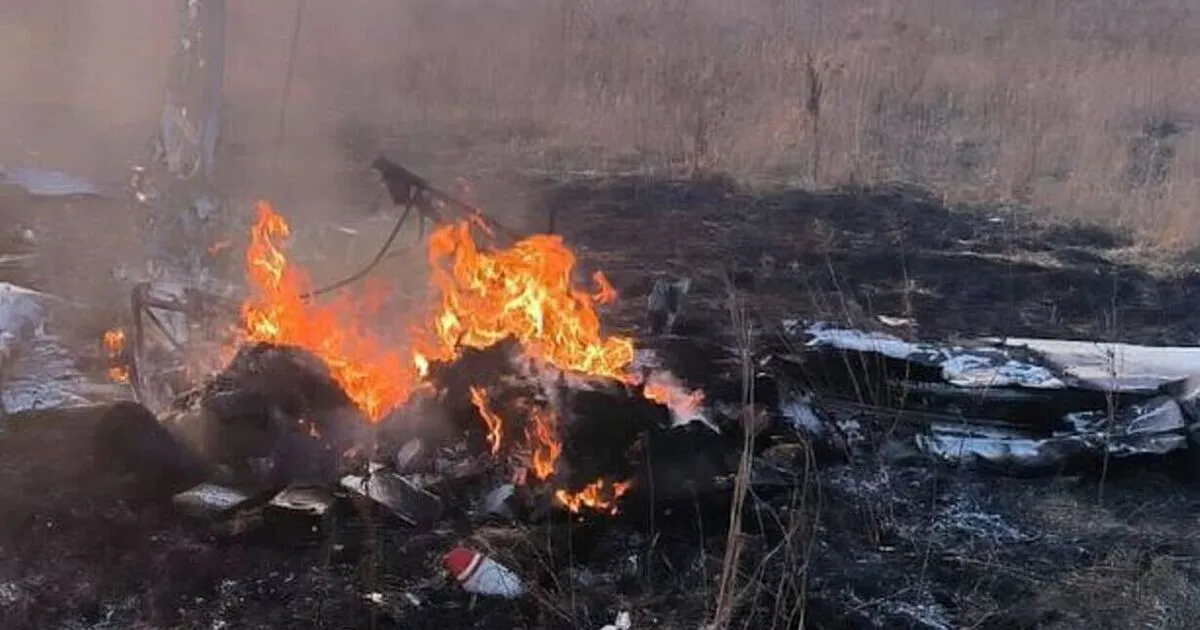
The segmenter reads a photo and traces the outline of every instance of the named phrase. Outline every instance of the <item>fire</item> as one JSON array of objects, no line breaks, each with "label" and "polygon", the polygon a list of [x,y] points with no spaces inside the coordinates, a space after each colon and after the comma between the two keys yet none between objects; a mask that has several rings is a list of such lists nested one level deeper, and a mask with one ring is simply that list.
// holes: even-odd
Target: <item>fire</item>
[{"label": "fire", "polygon": [[616,501],[628,491],[632,485],[628,482],[614,482],[608,485],[602,478],[589,484],[577,493],[571,493],[560,489],[555,492],[555,498],[572,513],[579,513],[585,507],[598,511],[616,514],[617,510]]},{"label": "fire", "polygon": [[477,387],[472,387],[469,389],[472,402],[487,426],[488,433],[487,437],[492,455],[496,455],[500,452],[503,420],[488,407],[487,393],[485,389]]},{"label": "fire", "polygon": [[347,297],[324,303],[307,302],[301,297],[310,283],[303,271],[290,264],[277,243],[289,238],[290,232],[287,222],[264,201],[256,205],[257,220],[251,231],[251,240],[246,252],[247,273],[251,291],[242,308],[243,339],[248,342],[271,342],[296,346],[312,352],[325,362],[334,378],[363,412],[375,421],[406,400],[417,387],[420,366],[415,357],[386,343],[359,322],[364,304]]},{"label": "fire", "polygon": [[705,398],[703,390],[689,390],[676,378],[668,372],[656,371],[649,374],[643,385],[643,397],[667,407],[675,424],[683,424],[695,420],[706,421],[702,408]]},{"label": "fire", "polygon": [[557,235],[538,234],[525,238],[506,249],[483,251],[476,245],[471,229],[473,222],[465,221],[440,228],[430,236],[429,258],[433,272],[432,282],[440,294],[440,311],[433,319],[436,337],[444,356],[459,347],[485,348],[513,336],[529,355],[565,371],[622,379],[635,356],[631,338],[602,335],[596,310],[597,296],[608,299],[615,292],[603,275],[597,275],[599,288],[596,296],[575,288],[572,281],[576,260]]},{"label": "fire", "polygon": [[105,331],[102,337],[102,344],[107,353],[109,366],[107,373],[110,380],[116,383],[127,383],[129,379],[128,368],[123,365],[122,355],[126,344],[126,336],[124,330],[117,328]]},{"label": "fire", "polygon": [[592,295],[592,300],[597,304],[608,304],[613,302],[617,297],[617,292],[608,280],[606,276],[600,271],[596,271],[592,277],[597,289],[596,293]]},{"label": "fire", "polygon": [[535,478],[542,480],[548,480],[554,473],[557,461],[561,452],[561,445],[557,438],[556,418],[552,410],[542,407],[534,407],[531,411],[526,429],[528,442],[531,450],[530,459],[530,465]]},{"label": "fire", "polygon": [[[635,355],[631,338],[603,335],[596,307],[613,301],[618,294],[601,272],[593,274],[593,292],[575,287],[576,258],[557,235],[532,235],[504,249],[485,249],[476,244],[474,230],[491,233],[478,217],[437,228],[430,236],[428,247],[433,299],[421,325],[409,329],[408,347],[383,339],[361,323],[366,303],[346,295],[320,304],[303,298],[310,284],[306,274],[288,260],[282,247],[291,233],[285,220],[266,202],[259,202],[245,258],[250,294],[241,307],[242,341],[278,343],[300,347],[321,358],[356,405],[374,422],[405,401],[420,387],[433,362],[454,360],[462,348],[483,349],[512,337],[529,357],[563,371],[633,382],[629,372]],[[535,479],[546,481],[553,477],[562,448],[558,433],[558,418],[549,407],[532,405],[526,411],[525,447],[529,454],[529,469]],[[586,508],[615,513],[615,501],[629,489],[631,483],[597,480],[576,493],[557,489],[555,499],[574,513]],[[491,408],[487,390],[473,386],[469,397],[484,422],[491,454],[500,454],[504,420]],[[647,397],[656,400],[660,390],[647,387]]]},{"label": "fire", "polygon": [[676,388],[662,383],[650,382],[645,385],[644,396],[650,400],[672,408],[683,410],[696,410],[704,400],[703,391],[699,390],[689,391]]}]

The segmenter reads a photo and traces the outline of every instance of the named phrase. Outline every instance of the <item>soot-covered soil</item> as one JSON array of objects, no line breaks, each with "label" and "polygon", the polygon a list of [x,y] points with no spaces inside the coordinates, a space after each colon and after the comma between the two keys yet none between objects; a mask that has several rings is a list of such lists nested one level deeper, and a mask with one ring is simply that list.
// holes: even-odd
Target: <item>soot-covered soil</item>
[{"label": "soot-covered soil", "polygon": [[[346,513],[323,542],[302,548],[264,537],[222,542],[160,502],[134,499],[92,460],[88,413],[51,413],[17,419],[0,437],[0,628],[599,628],[621,610],[633,611],[633,628],[696,628],[714,612],[724,541],[721,497],[701,497],[654,512],[654,518],[604,523],[578,557],[565,551],[561,525],[487,527],[456,518],[423,533]],[[1123,238],[1087,228],[1038,224],[1019,210],[947,210],[923,194],[900,188],[830,193],[740,191],[722,182],[684,183],[628,179],[539,185],[546,207],[557,208],[557,226],[589,267],[605,269],[625,297],[608,316],[614,329],[640,326],[640,302],[655,272],[693,277],[695,297],[686,308],[693,328],[725,329],[728,316],[718,308],[728,272],[759,319],[811,317],[875,326],[877,314],[912,318],[923,337],[1000,335],[1112,338],[1135,342],[1192,344],[1200,315],[1190,306],[1200,275],[1182,266],[1153,274]],[[1200,497],[1178,466],[1117,471],[1102,484],[1090,478],[999,479],[892,460],[886,447],[830,459],[810,457],[803,443],[779,447],[773,459],[795,475],[794,488],[757,488],[749,502],[736,627],[887,628],[1191,628],[1200,609],[1200,536],[1194,535]],[[542,578],[538,595],[519,602],[472,600],[438,576],[438,556],[472,535]],[[41,232],[54,242],[55,221],[40,217]],[[44,272],[3,279],[54,279]]]},{"label": "soot-covered soil", "polygon": [[1041,223],[1027,211],[1015,208],[947,208],[922,190],[899,186],[812,193],[803,190],[745,191],[723,180],[682,183],[632,178],[551,185],[544,197],[544,213],[557,209],[556,224],[571,244],[586,248],[585,258],[611,275],[628,296],[644,295],[652,272],[692,277],[699,292],[723,294],[723,276],[733,276],[765,316],[825,318],[853,325],[878,326],[878,315],[914,319],[920,335],[932,338],[979,335],[1125,340],[1134,343],[1193,344],[1200,316],[1192,306],[1200,292],[1200,272],[1194,265],[1166,264],[1136,247],[1127,237],[1090,226]]}]

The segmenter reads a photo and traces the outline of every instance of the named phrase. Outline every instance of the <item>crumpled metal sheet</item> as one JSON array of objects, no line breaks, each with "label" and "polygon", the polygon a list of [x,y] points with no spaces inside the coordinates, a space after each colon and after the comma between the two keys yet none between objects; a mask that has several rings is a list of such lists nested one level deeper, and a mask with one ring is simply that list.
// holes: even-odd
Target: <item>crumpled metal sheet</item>
[{"label": "crumpled metal sheet", "polygon": [[117,185],[101,185],[80,177],[58,171],[20,167],[0,169],[0,186],[6,185],[19,187],[32,196],[47,197],[89,196],[119,199],[123,197],[122,187]]},{"label": "crumpled metal sheet", "polygon": [[1200,374],[1200,347],[1161,347],[1094,341],[1079,341],[1021,338],[987,339],[998,347],[1027,349],[1043,357],[1046,364],[1086,385],[1107,391],[1149,391],[1173,381]]},{"label": "crumpled metal sheet", "polygon": [[25,411],[88,404],[111,398],[114,394],[113,386],[90,379],[79,370],[74,356],[57,337],[46,332],[46,325],[53,307],[70,304],[60,297],[5,282],[0,282],[0,400],[6,413],[17,414]]},{"label": "crumpled metal sheet", "polygon": [[1024,473],[1052,472],[1087,462],[1106,454],[1114,458],[1154,455],[1162,456],[1188,447],[1187,427],[1188,421],[1175,399],[1163,397],[1144,404],[1135,405],[1111,415],[1102,410],[1069,414],[1067,420],[1077,421],[1072,430],[1058,432],[1050,437],[1032,437],[1020,431],[973,425],[968,418],[961,423],[933,423],[928,432],[916,435],[916,444],[921,451],[946,463],[959,465],[978,466]]},{"label": "crumpled metal sheet", "polygon": [[22,350],[4,371],[2,397],[5,411],[11,415],[27,411],[91,404],[97,400],[91,383],[77,368],[73,357],[57,339],[51,336],[39,335]]},{"label": "crumpled metal sheet", "polygon": [[48,300],[54,296],[6,282],[0,282],[0,362],[14,351],[21,342],[30,338],[37,332],[44,327]]},{"label": "crumpled metal sheet", "polygon": [[1067,386],[1054,372],[1045,366],[1019,360],[1003,348],[971,347],[943,344],[910,342],[885,333],[833,327],[821,322],[805,325],[792,321],[783,324],[791,334],[805,337],[805,345],[809,347],[828,347],[861,352],[875,352],[887,357],[940,367],[947,382],[960,387],[995,387],[1014,386],[1043,389],[1060,389]]},{"label": "crumpled metal sheet", "polygon": [[[1168,455],[1200,444],[1200,379],[1190,375],[1200,372],[1200,348],[1157,348],[1049,340],[990,340],[995,346],[966,347],[930,342],[913,343],[882,333],[790,322],[790,332],[805,335],[805,348],[815,352],[832,347],[938,368],[942,378],[894,376],[903,382],[898,387],[921,401],[916,409],[878,409],[878,415],[892,422],[899,418],[915,427],[906,447],[940,462],[1020,474],[1050,473],[1096,461],[1101,457],[1121,458]],[[838,434],[855,442],[838,413],[823,413],[810,398],[792,396],[777,411],[781,420],[819,439]],[[1101,382],[1095,373],[1104,357],[1111,367],[1114,354],[1125,358],[1131,377]],[[865,371],[852,377],[865,384],[878,377],[863,362],[847,361],[845,369]],[[1105,392],[1121,392],[1119,408],[1108,409]],[[1034,351],[1018,358],[1012,354],[1027,347]],[[854,420],[872,417],[868,411]],[[980,389],[985,384],[999,389]],[[1030,412],[1039,419],[1030,422]]]}]

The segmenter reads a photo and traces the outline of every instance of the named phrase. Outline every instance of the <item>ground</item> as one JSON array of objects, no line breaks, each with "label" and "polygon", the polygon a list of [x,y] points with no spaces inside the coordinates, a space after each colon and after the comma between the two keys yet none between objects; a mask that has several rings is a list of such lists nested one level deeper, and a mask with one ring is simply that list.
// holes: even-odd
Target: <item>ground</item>
[{"label": "ground", "polygon": [[[298,249],[321,282],[338,278],[369,257],[389,223],[366,221],[368,168],[378,142],[401,162],[445,185],[468,176],[488,209],[522,208],[524,226],[541,230],[550,215],[587,268],[605,269],[624,296],[603,318],[613,330],[640,334],[642,298],[658,272],[693,278],[683,330],[706,338],[730,332],[729,285],[766,331],[782,318],[815,317],[855,326],[883,326],[880,316],[910,320],[889,332],[931,339],[1005,335],[1195,344],[1196,244],[1200,22],[1187,2],[1150,2],[832,1],[625,0],[543,3],[360,1],[306,4],[294,57],[287,54],[294,6],[230,4],[221,186],[244,211],[256,195],[270,197],[298,229]],[[124,500],[89,464],[85,416],[25,417],[0,438],[0,627],[599,627],[623,607],[635,611],[634,626],[694,628],[713,613],[724,538],[720,522],[706,524],[707,547],[683,526],[671,544],[656,542],[667,526],[614,525],[616,543],[584,562],[591,568],[529,605],[476,604],[436,581],[434,555],[470,528],[418,535],[382,529],[374,553],[285,548],[262,540],[218,544],[159,504]],[[768,523],[747,535],[737,622],[746,627],[817,627],[1193,627],[1196,495],[1175,468],[1126,472],[1105,481],[997,479],[890,462],[885,451],[844,461],[821,458],[801,493],[765,496],[750,509]],[[45,166],[119,183],[159,116],[167,58],[177,43],[177,6],[157,0],[112,0],[103,4],[9,0],[0,21],[0,166]],[[124,203],[35,200],[0,190],[0,257],[19,247],[18,228],[30,227],[41,255],[33,270],[0,263],[0,279],[27,283],[78,301],[55,330],[86,351],[127,311],[127,279],[118,268],[139,263],[135,217]],[[417,256],[387,261],[379,277],[411,283],[422,260]],[[427,603],[416,610],[399,597],[377,606],[363,597],[373,591],[413,592]],[[635,551],[648,560],[634,579],[609,580]],[[731,172],[737,184],[673,177]],[[340,222],[361,228],[353,240],[329,226]]]},{"label": "ground", "polygon": [[[713,614],[725,538],[706,497],[701,519],[679,508],[648,522],[632,515],[593,527],[588,551],[565,553],[554,523],[478,532],[458,521],[426,533],[346,519],[322,544],[300,548],[272,540],[215,541],[205,528],[182,519],[160,502],[134,500],[94,470],[85,414],[49,414],[12,422],[0,440],[0,597],[5,628],[530,627],[600,627],[622,609],[634,612],[634,627],[694,628]],[[556,228],[579,253],[583,267],[608,272],[623,298],[605,317],[609,327],[638,334],[642,299],[654,274],[663,273],[694,278],[684,331],[720,336],[731,330],[724,300],[730,290],[743,297],[753,320],[768,327],[786,317],[816,318],[879,328],[878,315],[911,318],[917,325],[900,333],[934,339],[994,335],[1108,338],[1147,343],[1193,343],[1199,316],[1188,304],[1200,277],[1186,262],[1156,257],[1115,234],[1083,226],[1041,223],[1017,209],[944,207],[923,191],[900,187],[813,192],[746,188],[720,178],[698,181],[623,178],[527,181],[535,202],[523,222],[536,229],[554,207]],[[1191,534],[1200,497],[1170,466],[1120,472],[1101,484],[1089,478],[1005,479],[899,463],[871,450],[847,459],[807,458],[800,450],[782,459],[796,477],[795,490],[758,489],[750,500],[733,625],[806,627],[1057,628],[1189,627],[1200,607],[1195,595],[1200,539]],[[108,262],[120,258],[75,222],[84,213],[119,209],[78,201],[70,208],[13,197],[5,201],[6,224],[33,225],[55,264],[80,270],[70,277],[51,268],[3,271],[47,290],[81,293],[98,305],[74,335],[83,338],[108,326],[123,300],[104,295]],[[536,599],[517,603],[472,601],[439,577],[436,557],[455,541],[475,535],[521,562],[532,557],[554,562]],[[87,268],[64,257],[81,243],[94,243]],[[626,573],[631,557],[641,568]]]}]

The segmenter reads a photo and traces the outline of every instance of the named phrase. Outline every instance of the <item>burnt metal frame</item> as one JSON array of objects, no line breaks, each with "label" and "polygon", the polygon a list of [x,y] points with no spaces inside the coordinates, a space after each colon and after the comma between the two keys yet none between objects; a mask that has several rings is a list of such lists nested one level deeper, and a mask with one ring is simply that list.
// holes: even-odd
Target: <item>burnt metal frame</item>
[{"label": "burnt metal frame", "polygon": [[154,311],[155,309],[181,313],[189,323],[212,321],[223,315],[236,314],[238,305],[228,298],[184,286],[182,299],[162,299],[152,294],[153,282],[142,282],[135,286],[131,293],[132,329],[128,357],[130,386],[136,401],[152,407],[152,394],[146,390],[144,363],[147,359],[147,325],[153,326],[170,347],[185,357],[187,353],[187,342],[176,337],[170,329]]}]

